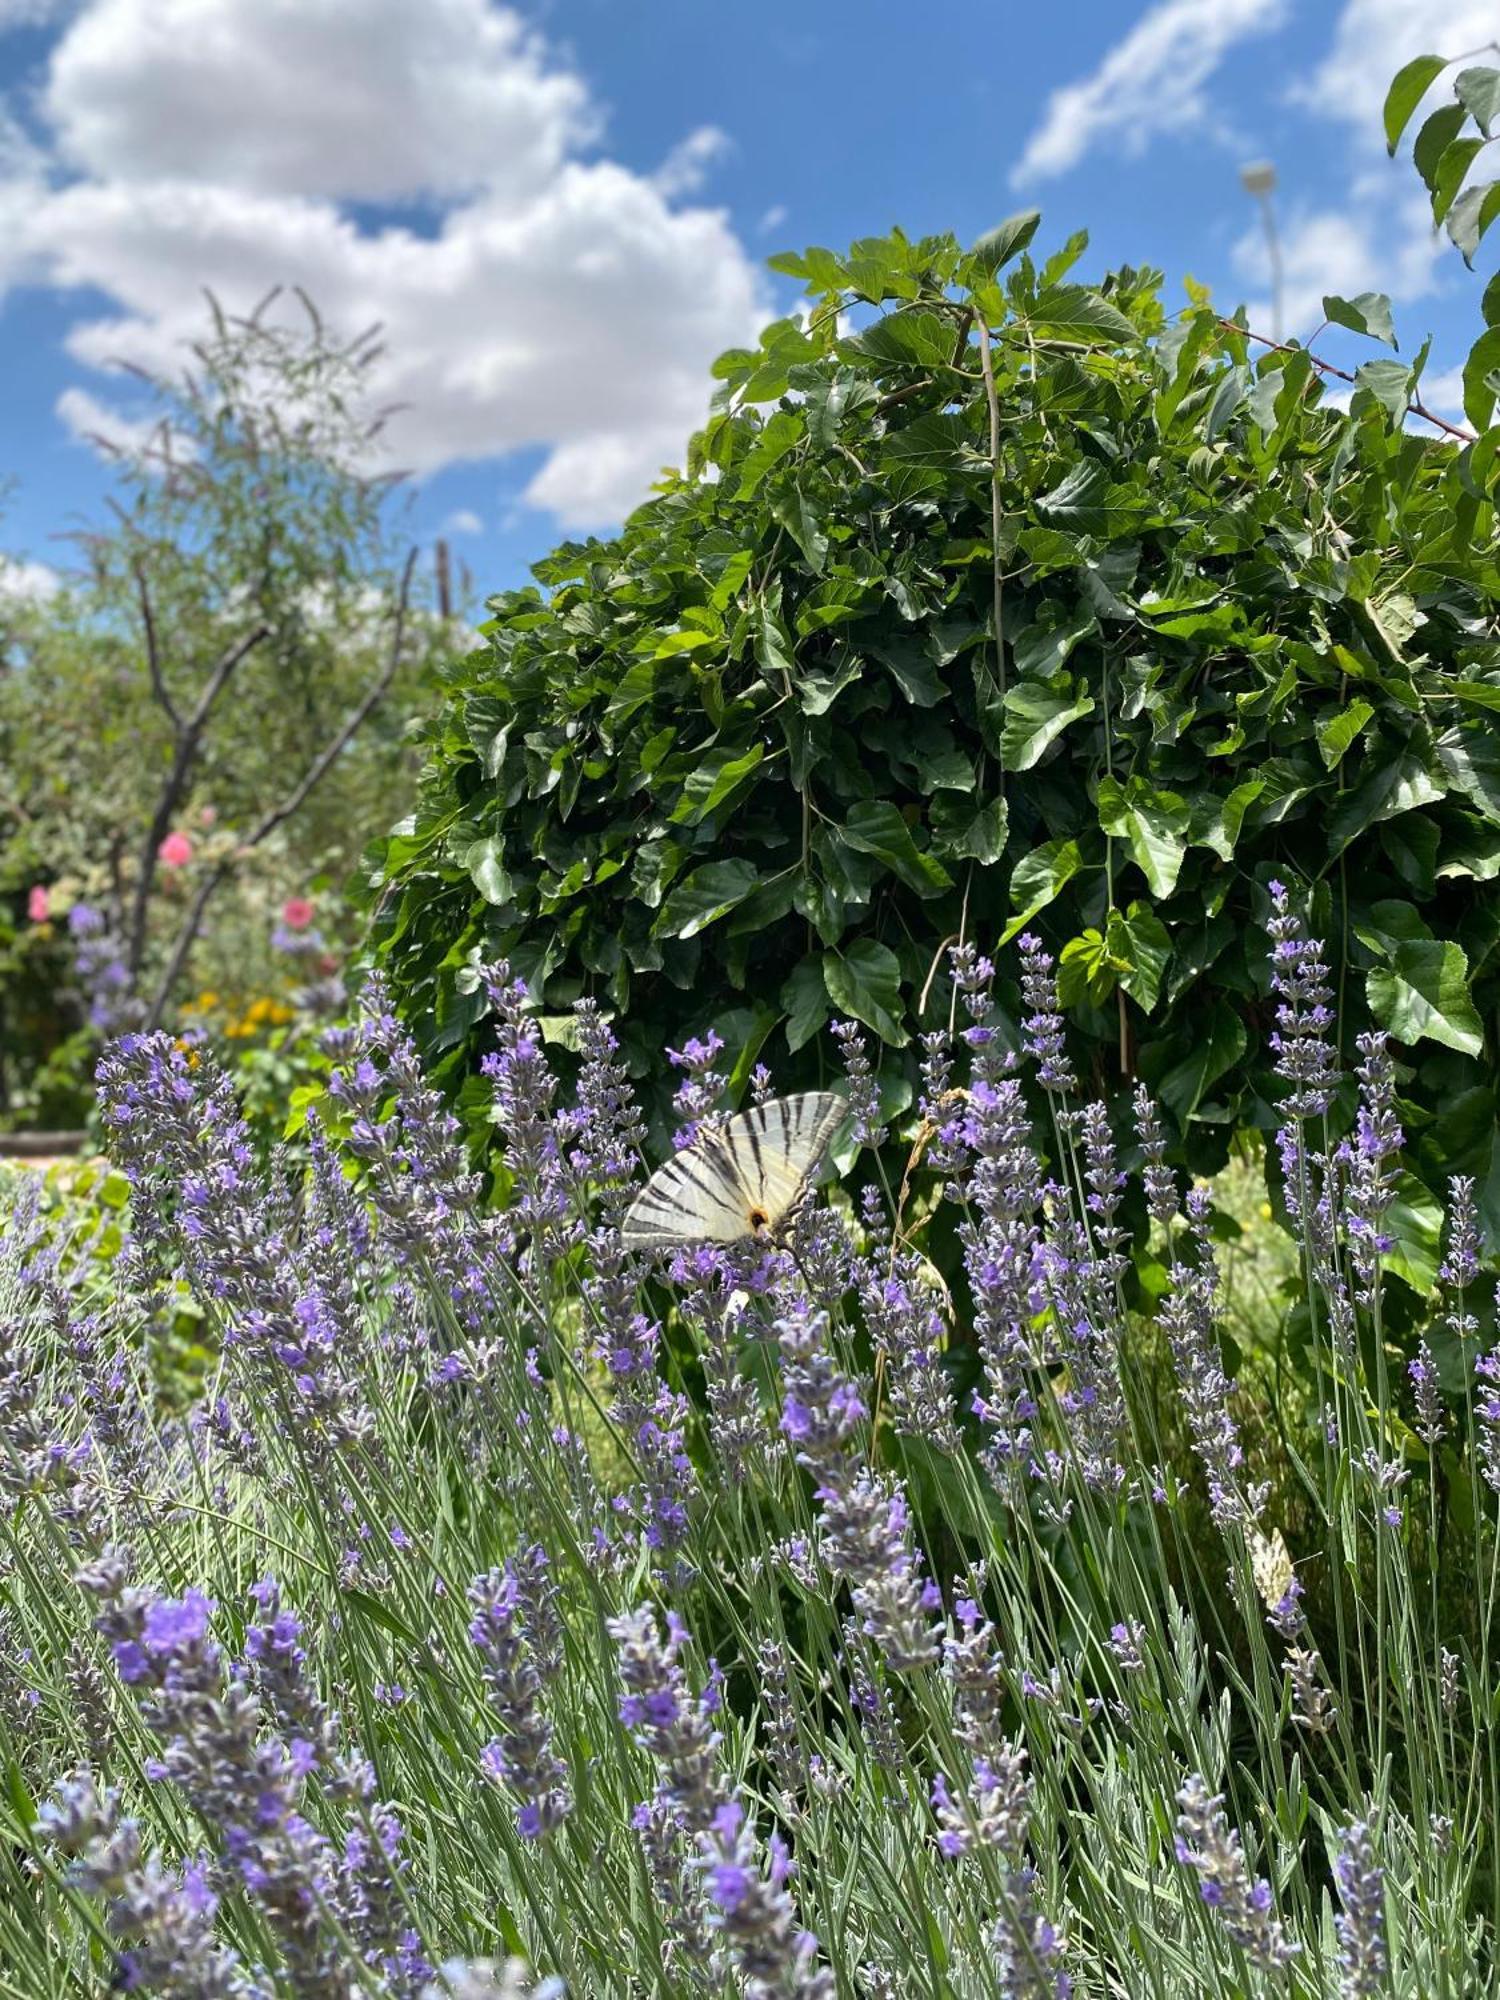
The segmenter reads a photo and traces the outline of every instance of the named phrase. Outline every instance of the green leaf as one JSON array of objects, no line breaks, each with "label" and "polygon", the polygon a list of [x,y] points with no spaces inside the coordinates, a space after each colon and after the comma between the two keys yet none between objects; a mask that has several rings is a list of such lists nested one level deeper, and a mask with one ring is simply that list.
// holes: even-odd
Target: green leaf
[{"label": "green leaf", "polygon": [[1094,698],[1085,692],[1074,695],[1066,677],[1058,684],[1024,682],[1009,689],[1004,700],[1005,721],[1000,745],[1006,770],[1019,772],[1031,769],[1071,723],[1094,710]]},{"label": "green leaf", "polygon": [[1451,240],[1472,268],[1474,255],[1483,237],[1500,214],[1500,180],[1470,189],[1459,195],[1448,211],[1445,227]]},{"label": "green leaf", "polygon": [[1393,325],[1390,300],[1385,294],[1366,292],[1348,300],[1336,295],[1325,295],[1322,302],[1325,317],[1328,321],[1381,341],[1395,349],[1398,345]]},{"label": "green leaf", "polygon": [[796,446],[803,434],[802,416],[794,412],[778,410],[768,419],[740,467],[740,482],[733,498],[740,502],[753,497],[763,479],[781,459]]},{"label": "green leaf", "polygon": [[1084,604],[1067,610],[1052,600],[1046,600],[1036,619],[1014,638],[1013,655],[1016,672],[1026,679],[1050,679],[1063,667],[1076,646],[1082,639],[1098,633],[1099,627],[1093,611]]},{"label": "green leaf", "polygon": [[1489,424],[1496,400],[1496,378],[1500,376],[1500,325],[1486,329],[1475,341],[1464,364],[1463,381],[1465,415],[1476,430],[1483,431]]},{"label": "green leaf", "polygon": [[1408,1171],[1397,1176],[1395,1195],[1382,1220],[1382,1232],[1394,1239],[1394,1248],[1384,1254],[1383,1264],[1418,1292],[1428,1296],[1435,1290],[1441,1256],[1441,1243],[1444,1218],[1442,1205],[1432,1193]]},{"label": "green leaf", "polygon": [[1079,285],[1058,285],[1043,289],[1025,314],[1035,333],[1051,338],[1093,346],[1134,343],[1140,338],[1133,323],[1095,291]]},{"label": "green leaf", "polygon": [[1009,902],[1012,914],[998,940],[1000,946],[1010,942],[1044,908],[1054,900],[1082,866],[1081,850],[1074,839],[1057,839],[1034,850],[1018,862],[1012,874],[1009,889]]},{"label": "green leaf", "polygon": [[1169,934],[1149,904],[1134,900],[1123,915],[1118,911],[1110,911],[1106,934],[1111,954],[1124,965],[1117,976],[1125,991],[1149,1014],[1154,1007],[1172,954],[1172,942]]},{"label": "green leaf", "polygon": [[1469,168],[1485,142],[1476,137],[1462,136],[1452,141],[1441,154],[1431,180],[1431,204],[1434,221],[1439,223],[1449,211],[1467,176]]},{"label": "green leaf", "polygon": [[759,871],[748,859],[736,858],[706,864],[696,869],[671,891],[653,927],[653,936],[688,939],[694,937],[745,900],[759,882]]},{"label": "green leaf", "polygon": [[954,323],[946,316],[926,309],[904,308],[886,314],[843,343],[846,351],[887,363],[906,364],[926,368],[945,367],[952,361],[955,345]]},{"label": "green leaf", "polygon": [[832,1009],[820,954],[811,954],[798,965],[782,987],[780,1001],[786,1016],[785,1030],[789,1049],[794,1053],[814,1038],[830,1018]]},{"label": "green leaf", "polygon": [[1103,1005],[1115,988],[1121,965],[1114,957],[1104,935],[1096,929],[1091,928],[1064,944],[1057,961],[1056,986],[1058,1000],[1063,1007],[1072,1008],[1086,1001],[1097,1007]]},{"label": "green leaf", "polygon": [[1375,712],[1373,706],[1361,698],[1357,698],[1344,709],[1316,724],[1315,731],[1322,760],[1329,770],[1336,768],[1346,751],[1357,738]]},{"label": "green leaf", "polygon": [[983,234],[973,245],[969,254],[982,268],[987,276],[992,276],[1013,258],[1026,249],[1033,237],[1041,219],[1040,211],[1032,209],[1018,212]]},{"label": "green leaf", "polygon": [[340,1592],[342,1601],[362,1616],[391,1634],[422,1651],[422,1642],[409,1625],[377,1597],[356,1587],[346,1586]]},{"label": "green leaf", "polygon": [[1190,814],[1189,844],[1206,846],[1227,862],[1232,858],[1247,812],[1265,790],[1266,780],[1260,776],[1245,780],[1223,798],[1205,791],[1194,800]]},{"label": "green leaf", "polygon": [[40,1815],[30,1794],[20,1767],[14,1759],[7,1759],[4,1768],[4,1790],[20,1830],[28,1834]]},{"label": "green leaf", "polygon": [[896,806],[888,801],[867,800],[850,807],[842,832],[845,843],[858,851],[870,854],[884,862],[902,881],[925,896],[952,887],[952,878],[935,857],[917,847],[910,828]]},{"label": "green leaf", "polygon": [[816,575],[823,575],[829,544],[828,532],[801,484],[794,486],[790,492],[776,494],[769,503],[773,518],[791,534],[801,550],[810,570]]},{"label": "green leaf", "polygon": [[1072,466],[1060,482],[1036,500],[1038,510],[1054,518],[1066,520],[1089,516],[1099,512],[1111,485],[1109,470],[1094,460],[1082,459]]},{"label": "green leaf", "polygon": [[943,699],[946,690],[931,661],[918,639],[904,632],[897,631],[868,641],[868,649],[893,676],[907,701],[916,706],[931,708]]},{"label": "green leaf", "polygon": [[1397,73],[1389,87],[1383,109],[1384,128],[1388,150],[1393,156],[1409,120],[1431,84],[1446,66],[1446,58],[1430,54],[1416,57],[1405,64]]},{"label": "green leaf", "polygon": [[1370,826],[1438,801],[1443,795],[1443,787],[1435,781],[1424,757],[1409,748],[1394,752],[1385,740],[1376,738],[1362,760],[1360,780],[1353,790],[1346,792],[1328,816],[1325,832],[1330,854],[1336,854]]},{"label": "green leaf", "polygon": [[1461,946],[1450,940],[1408,940],[1397,945],[1389,966],[1372,968],[1366,975],[1366,996],[1375,1021],[1398,1041],[1409,1046],[1425,1037],[1468,1055],[1480,1056],[1484,1045],[1482,1025],[1469,992],[1467,960]]},{"label": "green leaf", "polygon": [[1455,103],[1440,107],[1425,120],[1414,144],[1413,161],[1424,183],[1430,190],[1433,186],[1438,164],[1445,150],[1464,125],[1466,116],[1463,107]]},{"label": "green leaf", "polygon": [[758,742],[739,754],[728,748],[714,749],[685,779],[681,798],[671,814],[672,822],[696,825],[723,804],[762,763],[765,754],[764,745]]},{"label": "green leaf", "polygon": [[[957,858],[971,858],[986,866],[993,865],[1003,854],[1007,839],[1008,817],[1006,801],[1001,797],[975,810],[969,800],[954,800],[942,816],[944,851]],[[934,801],[933,823],[936,830],[939,820]]]},{"label": "green leaf", "polygon": [[887,436],[882,447],[883,460],[942,470],[950,469],[972,447],[972,438],[966,419],[954,413],[927,411]]},{"label": "green leaf", "polygon": [[1440,765],[1454,788],[1465,795],[1479,812],[1489,819],[1500,822],[1500,743],[1490,728],[1454,727],[1444,732],[1435,742]]},{"label": "green leaf", "polygon": [[1157,790],[1147,780],[1133,775],[1124,787],[1107,775],[1098,786],[1098,819],[1104,832],[1126,839],[1133,857],[1144,873],[1154,895],[1164,899],[1174,891],[1188,842],[1192,816],[1185,800],[1175,792]]},{"label": "green leaf", "polygon": [[1356,370],[1355,379],[1359,389],[1363,389],[1381,405],[1395,423],[1400,424],[1405,418],[1411,391],[1411,371],[1401,362],[1381,359],[1364,363]]},{"label": "green leaf", "polygon": [[858,939],[844,951],[825,954],[822,967],[827,992],[835,1008],[868,1026],[891,1046],[902,1046],[909,1040],[901,1021],[900,968],[893,951],[871,938]]},{"label": "green leaf", "polygon": [[1189,1051],[1164,1073],[1155,1087],[1158,1096],[1184,1127],[1193,1118],[1210,1087],[1243,1056],[1248,1045],[1247,1031],[1240,1014],[1223,999],[1214,999],[1207,1011],[1207,1018],[1194,1024],[1189,1037]]},{"label": "green leaf", "polygon": [[504,905],[510,901],[514,892],[512,882],[503,864],[504,843],[499,836],[490,836],[472,843],[464,851],[461,864],[486,902],[492,905]]},{"label": "green leaf", "polygon": [[1500,70],[1490,67],[1473,67],[1461,71],[1455,81],[1455,94],[1487,138],[1493,136],[1492,128],[1500,114]]}]

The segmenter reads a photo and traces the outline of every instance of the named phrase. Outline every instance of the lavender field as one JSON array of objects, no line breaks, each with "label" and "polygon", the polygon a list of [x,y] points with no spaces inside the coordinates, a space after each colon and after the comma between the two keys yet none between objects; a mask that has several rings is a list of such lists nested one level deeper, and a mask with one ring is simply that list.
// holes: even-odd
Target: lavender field
[{"label": "lavender field", "polygon": [[[1487,1832],[1497,1810],[1493,1650],[1500,1360],[1481,1359],[1468,1400],[1479,1473],[1466,1512],[1421,1465],[1452,1451],[1453,1418],[1425,1338],[1404,1384],[1364,1362],[1380,1323],[1399,1127],[1384,1041],[1361,1041],[1354,1137],[1332,1145],[1326,1119],[1339,1081],[1323,958],[1281,896],[1271,923],[1283,1168],[1295,1196],[1315,1339],[1331,1358],[1314,1459],[1291,1458],[1221,1359],[1210,1197],[1171,1172],[1149,1095],[1137,1096],[1134,1144],[1164,1290],[1152,1320],[1125,1303],[1121,1166],[1107,1120],[1077,1093],[1045,951],[1024,938],[1020,1057],[996,1034],[989,960],[952,953],[956,1031],[925,1038],[921,1140],[961,1243],[980,1387],[963,1410],[944,1359],[958,1337],[943,1282],[909,1237],[908,1189],[828,1182],[782,1242],[628,1253],[619,1221],[641,1178],[642,1125],[611,1034],[593,1007],[577,1010],[577,1091],[564,1102],[523,987],[490,973],[496,1044],[485,1064],[511,1195],[486,1212],[454,1126],[375,984],[354,1027],[334,1031],[330,1132],[313,1123],[301,1198],[258,1167],[226,1078],[159,1035],[125,1037],[100,1072],[106,1134],[130,1181],[132,1230],[104,1276],[28,1190],[4,1231],[5,1826],[0,1935],[7,1991],[58,1995],[109,1983],[167,1994],[646,1994],[1455,1994],[1481,1991],[1494,1918]],[[151,1380],[152,1327],[184,1283],[206,1307],[218,1357],[201,1398],[173,1412]],[[1473,1345],[1476,1265],[1471,1187],[1453,1184],[1436,1327]],[[678,1139],[688,1146],[722,1103],[712,1043],[676,1054]],[[843,1032],[851,1145],[881,1142],[863,1035]],[[1416,1426],[1393,1452],[1394,1406],[1410,1389]]]}]

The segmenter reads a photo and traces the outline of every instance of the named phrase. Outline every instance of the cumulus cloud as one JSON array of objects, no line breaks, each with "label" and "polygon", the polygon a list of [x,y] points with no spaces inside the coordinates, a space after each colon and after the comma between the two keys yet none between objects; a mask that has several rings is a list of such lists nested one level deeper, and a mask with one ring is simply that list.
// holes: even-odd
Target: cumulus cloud
[{"label": "cumulus cloud", "polygon": [[1210,105],[1205,88],[1235,44],[1278,28],[1288,16],[1288,0],[1158,0],[1088,77],[1054,91],[1010,178],[1015,185],[1061,175],[1101,145],[1136,155],[1152,138],[1191,130],[1207,121]]},{"label": "cumulus cloud", "polygon": [[[1500,38],[1500,19],[1493,0],[1345,0],[1336,22],[1331,43],[1322,61],[1306,76],[1293,81],[1291,98],[1312,110],[1339,118],[1350,126],[1357,145],[1371,152],[1383,146],[1381,111],[1393,74],[1415,56],[1429,52],[1456,58],[1487,47],[1493,49]],[[1447,77],[1432,87],[1433,103],[1450,94]]]},{"label": "cumulus cloud", "polygon": [[473,509],[457,509],[450,513],[443,522],[443,533],[451,535],[477,535],[483,531],[484,524],[482,519]]},{"label": "cumulus cloud", "polygon": [[[1379,200],[1370,186],[1356,183],[1350,207],[1295,211],[1280,231],[1283,269],[1283,323],[1286,333],[1304,338],[1323,321],[1322,299],[1327,293],[1349,297],[1370,289],[1384,292],[1398,305],[1430,293],[1444,245],[1431,229],[1429,209],[1420,189],[1401,188],[1399,194],[1385,181]],[[1268,251],[1258,223],[1241,235],[1232,252],[1236,272],[1249,283],[1266,286],[1270,277]],[[1250,299],[1247,308],[1252,325],[1262,329],[1272,323],[1269,295]]]},{"label": "cumulus cloud", "polygon": [[73,438],[92,446],[103,454],[137,452],[150,441],[157,427],[150,418],[131,416],[114,405],[104,402],[82,387],[73,385],[63,391],[56,400],[55,412]]},{"label": "cumulus cloud", "polygon": [[703,185],[713,165],[733,149],[728,134],[713,126],[702,126],[691,132],[672,149],[652,177],[653,183],[659,192],[670,198],[697,191]]},{"label": "cumulus cloud", "polygon": [[264,193],[392,201],[489,189],[522,199],[547,185],[571,150],[597,135],[599,122],[581,79],[555,64],[514,12],[478,0],[189,0],[91,0],[55,47],[43,102],[64,159],[98,179],[129,182],[187,178]]},{"label": "cumulus cloud", "polygon": [[[40,101],[68,172],[8,203],[0,180],[0,268],[111,300],[112,311],[74,324],[66,345],[82,365],[174,366],[183,341],[200,330],[205,285],[232,311],[245,310],[274,285],[304,286],[330,324],[351,332],[379,320],[388,346],[380,394],[408,406],[387,433],[394,459],[418,472],[529,448],[545,455],[523,498],[571,528],[611,525],[638,502],[705,412],[707,362],[752,335],[769,310],[759,276],[722,212],[681,202],[726,144],[710,127],[690,135],[655,175],[639,175],[589,149],[603,122],[583,83],[507,9],[485,0],[97,0],[88,0],[57,43]],[[73,429],[100,430],[100,403],[77,389],[61,412]]]},{"label": "cumulus cloud", "polygon": [[[1374,290],[1386,293],[1399,307],[1437,291],[1453,253],[1432,227],[1429,204],[1408,169],[1394,169],[1385,161],[1381,112],[1391,78],[1408,60],[1426,52],[1458,58],[1494,44],[1500,27],[1493,0],[1343,0],[1325,51],[1306,73],[1291,80],[1286,97],[1314,117],[1337,120],[1348,148],[1342,200],[1337,204],[1292,211],[1281,231],[1284,277],[1284,318],[1287,332],[1306,336],[1323,320],[1322,296]],[[1234,269],[1248,282],[1264,286],[1270,275],[1263,233],[1254,225],[1233,246]],[[1271,308],[1264,297],[1248,303],[1253,324],[1268,324]],[[1429,94],[1432,103],[1451,97],[1451,73],[1438,80]],[[1424,400],[1448,410],[1462,402],[1459,394],[1444,404],[1430,392]],[[1458,373],[1428,379],[1446,383]]]},{"label": "cumulus cloud", "polygon": [[0,553],[0,601],[7,600],[24,603],[42,603],[53,597],[62,586],[62,579],[58,571],[45,562],[14,557]]}]

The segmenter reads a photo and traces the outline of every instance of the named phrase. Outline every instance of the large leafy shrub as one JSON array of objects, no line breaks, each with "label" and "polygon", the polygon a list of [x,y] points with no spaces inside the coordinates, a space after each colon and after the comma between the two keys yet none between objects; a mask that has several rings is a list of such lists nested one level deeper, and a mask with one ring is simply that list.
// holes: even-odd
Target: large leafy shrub
[{"label": "large leafy shrub", "polygon": [[[1098,1089],[1140,1076],[1160,1095],[1195,1168],[1218,1165],[1236,1125],[1264,1123],[1266,988],[1257,935],[1271,877],[1302,885],[1339,959],[1346,1050],[1372,1015],[1398,1042],[1418,1172],[1487,1174],[1490,1217],[1500,1196],[1491,1069],[1500,939],[1500,660],[1492,504],[1495,439],[1407,423],[1423,362],[1381,357],[1360,365],[1346,410],[1330,406],[1314,356],[1261,341],[1198,294],[1169,319],[1155,272],[1124,269],[1089,287],[1072,276],[1085,239],[1036,264],[1027,215],[965,253],[951,237],[891,237],[774,260],[808,284],[811,308],[718,361],[716,408],[686,461],[614,541],[565,545],[535,570],[539,586],[494,597],[482,647],[449,669],[417,812],[374,855],[377,952],[411,1019],[453,1076],[475,1069],[485,1000],[474,962],[503,949],[553,1008],[587,991],[618,1011],[634,1063],[711,1025],[727,1036],[742,1078],[762,1049],[789,1083],[816,1076],[824,1021],[857,1016],[910,1068],[941,943],[960,934],[987,946],[1032,925],[1059,954],[1068,1009]],[[1330,317],[1377,339],[1389,333],[1384,300],[1329,301]]]}]

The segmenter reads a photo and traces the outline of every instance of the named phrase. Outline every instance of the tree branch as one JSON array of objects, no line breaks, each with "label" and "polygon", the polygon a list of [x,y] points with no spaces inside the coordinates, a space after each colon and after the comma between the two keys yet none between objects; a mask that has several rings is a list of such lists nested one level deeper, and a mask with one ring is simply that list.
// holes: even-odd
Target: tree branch
[{"label": "tree branch", "polygon": [[[1322,359],[1307,349],[1260,335],[1226,318],[1220,317],[1218,323],[1224,330],[1238,334],[1272,351],[1289,354],[1305,354],[1320,374],[1357,386],[1357,376]],[[1429,409],[1413,396],[1407,403],[1407,411],[1452,437],[1466,443],[1475,442],[1475,433],[1462,426],[1454,425]]]},{"label": "tree branch", "polygon": [[156,626],[144,567],[138,562],[132,565],[137,587],[147,654],[148,668],[154,697],[170,719],[175,731],[180,731],[182,725],[180,715],[165,685],[162,670]]},{"label": "tree branch", "polygon": [[163,786],[140,852],[127,941],[127,963],[133,982],[143,961],[150,895],[157,867],[158,851],[185,790],[210,713],[235,670],[252,649],[270,634],[270,626],[262,621],[230,646],[215,663],[198,701],[185,723],[177,718],[172,765]]},{"label": "tree branch", "polygon": [[[413,546],[404,565],[396,601],[391,642],[386,663],[372,685],[291,791],[262,817],[239,847],[241,854],[258,846],[274,831],[299,810],[388,691],[400,666],[409,609],[411,587],[418,551]],[[181,926],[147,1015],[146,1025],[149,1030],[158,1027],[214,894],[228,873],[228,861],[218,863],[202,880]]]}]

